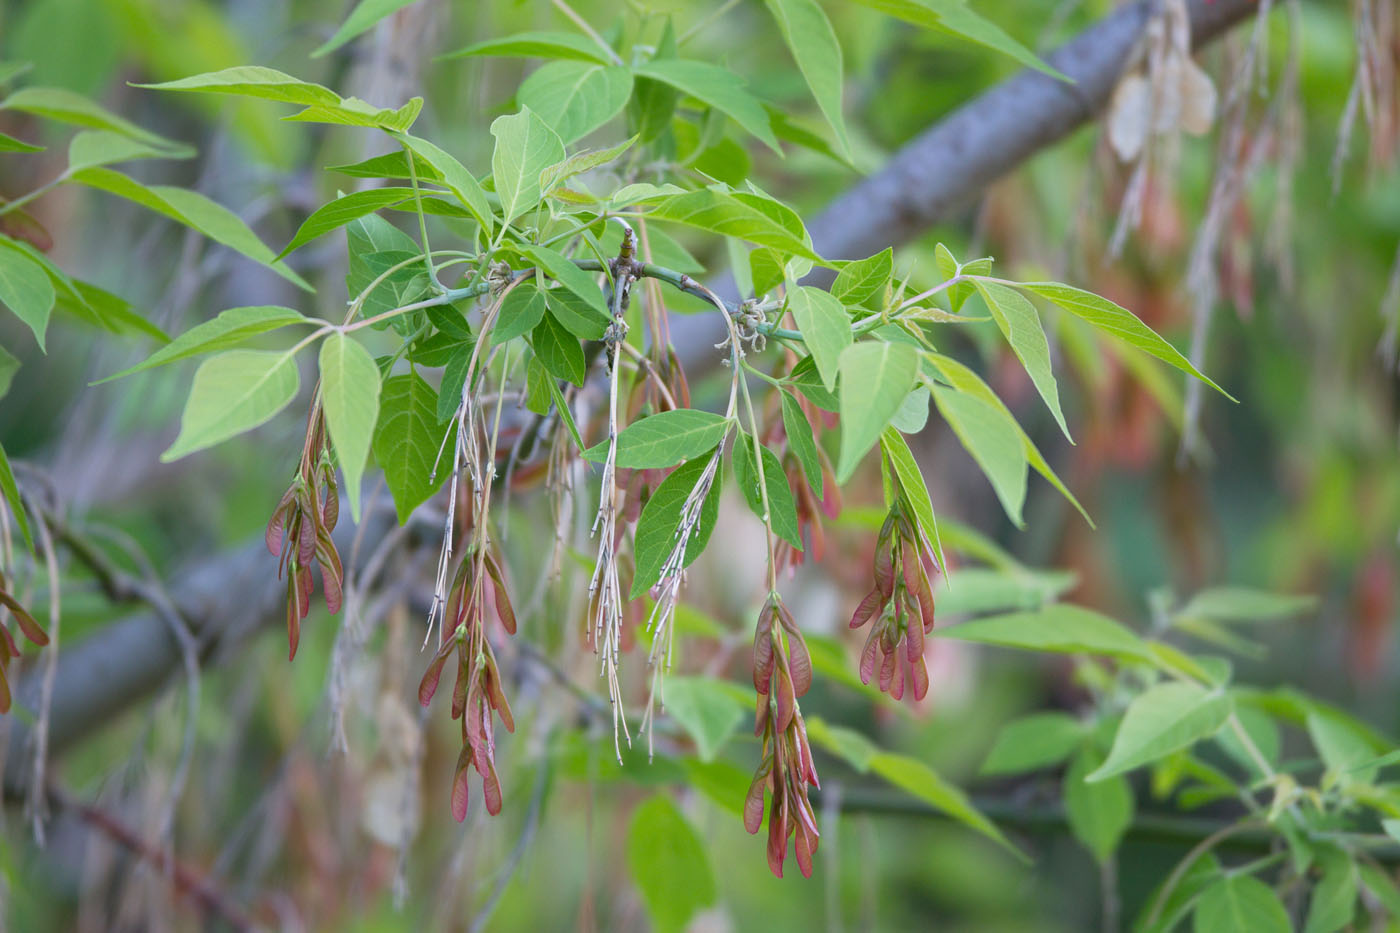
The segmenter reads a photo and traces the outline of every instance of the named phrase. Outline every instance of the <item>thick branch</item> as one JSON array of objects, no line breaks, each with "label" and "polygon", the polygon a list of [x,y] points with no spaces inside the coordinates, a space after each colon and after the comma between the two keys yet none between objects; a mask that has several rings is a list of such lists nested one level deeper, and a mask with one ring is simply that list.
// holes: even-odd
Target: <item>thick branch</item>
[{"label": "thick branch", "polygon": [[[839,197],[808,225],[817,251],[830,259],[855,259],[912,240],[1043,148],[1050,146],[1096,116],[1104,108],[1155,5],[1153,0],[1140,0],[1115,12],[1048,56],[1048,62],[1075,81],[1071,85],[1027,69],[967,103],[909,142],[881,169]],[[1258,10],[1257,0],[1190,0],[1193,46],[1202,46]]]}]

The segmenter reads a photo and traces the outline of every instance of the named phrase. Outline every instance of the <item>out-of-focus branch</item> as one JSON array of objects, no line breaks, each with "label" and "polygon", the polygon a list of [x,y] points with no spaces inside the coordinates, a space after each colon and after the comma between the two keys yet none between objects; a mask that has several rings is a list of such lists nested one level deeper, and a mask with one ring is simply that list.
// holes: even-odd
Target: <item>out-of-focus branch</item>
[{"label": "out-of-focus branch", "polygon": [[160,872],[168,871],[177,892],[189,898],[207,915],[212,915],[234,930],[251,930],[257,928],[244,910],[205,876],[190,866],[176,860],[168,849],[151,845],[136,831],[113,815],[96,806],[81,802],[64,791],[52,787],[48,795],[58,808],[72,812],[90,826]]},{"label": "out-of-focus branch", "polygon": [[[1071,84],[1026,69],[954,111],[904,146],[886,165],[843,194],[808,224],[817,252],[830,258],[853,259],[914,239],[950,212],[976,198],[990,184],[1095,117],[1104,108],[1154,8],[1155,0],[1140,0],[1118,10],[1049,55],[1047,61],[1075,82]],[[1257,11],[1257,0],[1190,0],[1193,48],[1207,43]]]}]

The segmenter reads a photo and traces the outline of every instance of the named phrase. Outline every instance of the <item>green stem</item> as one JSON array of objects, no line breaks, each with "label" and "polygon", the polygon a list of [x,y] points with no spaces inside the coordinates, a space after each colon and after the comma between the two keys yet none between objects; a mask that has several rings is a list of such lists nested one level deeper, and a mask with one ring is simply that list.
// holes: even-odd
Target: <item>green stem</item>
[{"label": "green stem", "polygon": [[70,175],[69,169],[65,169],[59,176],[16,199],[0,206],[0,217],[13,211],[47,193],[69,179]]}]

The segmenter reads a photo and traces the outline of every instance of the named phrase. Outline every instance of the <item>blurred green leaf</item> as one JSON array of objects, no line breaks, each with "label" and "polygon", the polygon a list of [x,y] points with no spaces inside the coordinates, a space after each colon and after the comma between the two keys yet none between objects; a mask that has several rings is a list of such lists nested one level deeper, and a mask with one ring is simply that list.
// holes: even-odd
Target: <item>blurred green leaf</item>
[{"label": "blurred green leaf", "polygon": [[516,91],[519,103],[536,114],[555,131],[565,145],[572,143],[602,126],[622,111],[631,96],[633,84],[632,74],[627,68],[580,61],[553,61],[532,72]]},{"label": "blurred green leaf", "polygon": [[1229,694],[1219,689],[1207,689],[1196,684],[1183,682],[1169,682],[1152,686],[1133,699],[1123,716],[1108,757],[1098,769],[1085,778],[1091,782],[1097,782],[1148,763],[1214,734],[1224,725],[1232,710]]},{"label": "blurred green leaf", "polygon": [[743,720],[746,710],[736,699],[726,685],[709,677],[672,676],[665,679],[663,689],[664,711],[685,729],[694,740],[700,759],[705,762],[712,761]]},{"label": "blurred green leaf", "polygon": [[765,0],[765,4],[777,22],[784,39],[818,105],[835,133],[842,156],[847,160],[851,158],[850,145],[842,110],[842,89],[844,78],[842,51],[833,28],[819,4],[812,0]]},{"label": "blurred green leaf", "polygon": [[45,350],[46,330],[56,296],[52,282],[41,265],[19,251],[0,247],[0,302],[18,317],[31,331],[41,351]]},{"label": "blurred green leaf", "polygon": [[717,895],[715,879],[704,846],[692,827],[672,801],[664,795],[654,795],[634,810],[627,838],[627,863],[655,929],[660,933],[679,933],[697,912],[715,902]]},{"label": "blurred green leaf", "polygon": [[1152,662],[1153,658],[1146,642],[1116,621],[1091,610],[1067,604],[1054,604],[1035,611],[1015,613],[980,619],[934,630],[934,636],[1028,650],[1067,653],[1101,654],[1136,661]]},{"label": "blurred green leaf", "polygon": [[1018,774],[1054,766],[1065,760],[1086,738],[1085,724],[1067,713],[1046,712],[1026,716],[1006,724],[1002,729],[982,765],[979,773],[985,775]]},{"label": "blurred green leaf", "polygon": [[1101,761],[1099,754],[1085,746],[1073,760],[1063,779],[1063,796],[1070,829],[1076,838],[1085,845],[1101,864],[1111,858],[1132,822],[1135,809],[1134,797],[1126,779],[1120,775],[1096,782],[1088,782],[1087,777]]},{"label": "blurred green leaf", "polygon": [[360,0],[344,22],[330,38],[310,54],[314,58],[323,56],[347,43],[375,26],[379,21],[412,4],[416,0]]},{"label": "blurred green leaf", "polygon": [[1292,929],[1286,909],[1274,891],[1258,880],[1243,874],[1227,875],[1204,889],[1197,903],[1194,918],[1194,929],[1200,933],[1275,933],[1286,933]]}]

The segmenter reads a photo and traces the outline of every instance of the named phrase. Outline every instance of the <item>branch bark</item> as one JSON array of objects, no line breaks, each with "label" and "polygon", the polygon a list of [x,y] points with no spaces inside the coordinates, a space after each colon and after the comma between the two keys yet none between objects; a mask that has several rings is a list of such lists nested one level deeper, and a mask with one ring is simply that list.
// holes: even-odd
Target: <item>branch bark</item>
[{"label": "branch bark", "polygon": [[[1094,117],[1104,106],[1152,10],[1154,0],[1139,0],[1113,13],[1047,57],[1049,62],[1077,83],[1071,85],[1025,70],[955,111],[906,145],[884,168],[860,182],[816,216],[809,225],[818,252],[833,258],[857,258],[913,239],[953,209],[977,197],[986,186]],[[55,754],[166,684],[181,664],[181,651],[166,621],[156,612],[143,612],[117,623],[61,654],[51,710],[50,747]],[[173,591],[176,604],[192,621],[203,664],[235,648],[275,617],[284,590],[260,541],[231,553],[210,557],[189,568]],[[1257,10],[1257,0],[1190,0],[1194,45],[1205,44]],[[711,353],[710,345],[723,336],[724,326],[715,315],[696,315],[673,321],[673,333],[683,351]],[[15,720],[10,725],[4,780],[5,796],[22,793],[28,772],[27,727]],[[18,702],[32,704],[40,685],[32,675],[20,682]],[[710,327],[711,333],[679,332],[682,326]]]},{"label": "branch bark", "polygon": [[[951,212],[977,198],[987,186],[1098,115],[1105,106],[1156,4],[1154,0],[1139,0],[1118,10],[1049,55],[1047,61],[1075,82],[1069,84],[1026,69],[951,113],[904,146],[884,167],[840,196],[808,225],[818,254],[835,259],[857,259],[915,238]],[[1193,48],[1203,46],[1258,10],[1257,0],[1190,0]]]}]

